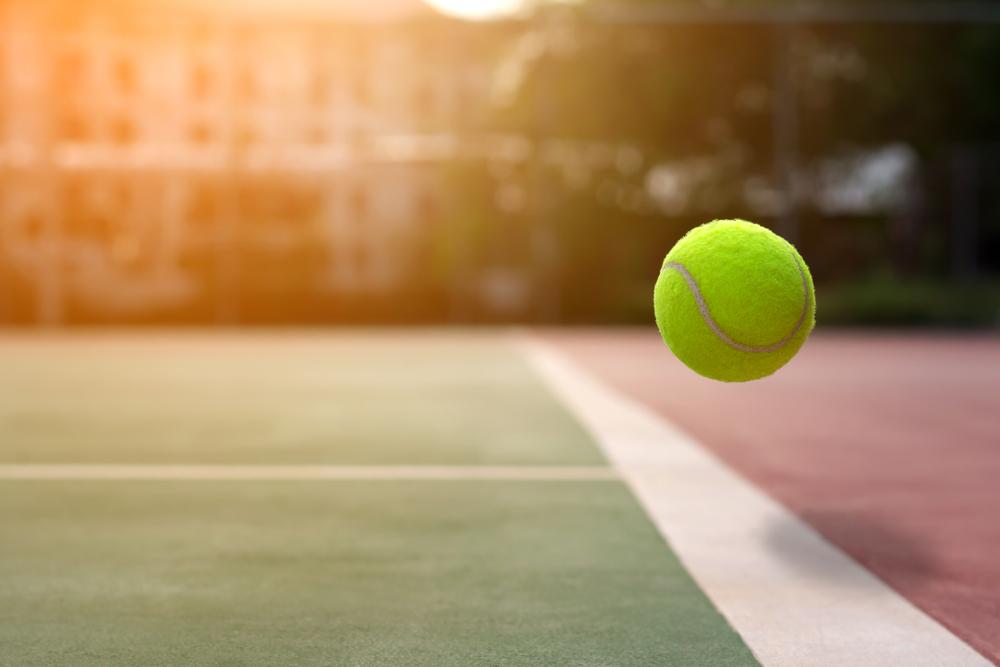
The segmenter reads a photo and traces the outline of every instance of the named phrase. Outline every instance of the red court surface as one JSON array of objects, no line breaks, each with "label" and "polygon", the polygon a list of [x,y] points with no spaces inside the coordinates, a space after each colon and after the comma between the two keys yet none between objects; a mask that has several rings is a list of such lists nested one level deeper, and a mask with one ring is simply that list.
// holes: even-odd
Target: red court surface
[{"label": "red court surface", "polygon": [[[542,334],[587,369],[671,420],[903,595],[992,660],[1000,665],[1000,336],[832,333],[815,335],[789,365],[770,378],[748,384],[723,384],[698,377],[674,358],[654,331],[578,331]],[[819,577],[833,576],[806,562],[797,562],[791,550],[783,550],[783,527],[775,524],[763,538],[778,554],[787,553],[789,565]]]}]

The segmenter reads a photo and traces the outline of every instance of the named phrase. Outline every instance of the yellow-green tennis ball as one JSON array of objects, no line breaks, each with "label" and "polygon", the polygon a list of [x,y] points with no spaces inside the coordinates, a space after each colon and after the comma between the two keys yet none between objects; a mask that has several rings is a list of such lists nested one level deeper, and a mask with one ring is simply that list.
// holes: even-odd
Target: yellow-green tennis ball
[{"label": "yellow-green tennis ball", "polygon": [[792,245],[767,229],[744,220],[719,220],[691,229],[667,254],[654,290],[654,305],[657,324],[665,341],[676,356],[695,372],[713,379],[731,382],[749,381],[770,375],[787,363],[798,351],[815,325],[815,297],[811,275],[804,261]]}]

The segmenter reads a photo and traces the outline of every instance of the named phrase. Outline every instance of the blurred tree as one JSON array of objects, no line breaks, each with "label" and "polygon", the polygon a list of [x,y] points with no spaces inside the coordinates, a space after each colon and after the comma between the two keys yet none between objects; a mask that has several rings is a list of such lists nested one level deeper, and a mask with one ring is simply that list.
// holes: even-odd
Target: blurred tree
[{"label": "blurred tree", "polygon": [[[803,245],[817,260],[819,281],[878,274],[890,267],[933,279],[946,275],[963,233],[952,225],[976,225],[975,234],[964,234],[983,267],[997,267],[1000,188],[994,168],[1000,122],[1000,27],[997,23],[923,22],[917,10],[933,8],[936,19],[948,19],[939,2],[919,0],[876,6],[866,0],[845,0],[840,6],[866,12],[890,6],[899,17],[914,9],[913,21],[809,21],[808,11],[818,5],[777,0],[634,0],[633,6],[663,5],[675,9],[708,10],[700,19],[675,23],[596,24],[587,12],[601,5],[627,6],[616,0],[591,0],[571,9],[561,4],[555,14],[540,13],[523,35],[515,38],[499,71],[495,126],[534,140],[536,168],[529,182],[531,206],[525,215],[558,235],[557,281],[566,318],[608,315],[618,303],[641,302],[663,252],[684,229],[709,217],[752,216],[767,224],[780,212],[780,182],[775,179],[776,58],[781,34],[768,22],[743,22],[745,9],[801,10],[801,20],[789,31],[794,109],[799,120],[792,130],[798,153],[794,183],[803,208]],[[902,208],[839,215],[839,220],[820,208],[816,175],[831,160],[888,147],[907,145],[919,162],[913,183],[906,182]],[[972,177],[954,177],[954,155],[973,155]],[[676,197],[666,204],[656,186]]]}]

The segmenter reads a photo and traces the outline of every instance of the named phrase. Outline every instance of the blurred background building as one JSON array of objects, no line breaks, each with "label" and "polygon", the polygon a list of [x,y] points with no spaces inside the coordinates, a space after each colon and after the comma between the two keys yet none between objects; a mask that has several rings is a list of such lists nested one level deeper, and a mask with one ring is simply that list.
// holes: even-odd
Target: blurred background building
[{"label": "blurred background building", "polygon": [[475,46],[438,34],[453,27],[417,3],[386,14],[344,4],[316,15],[146,3],[23,3],[8,3],[2,16],[3,175],[2,224],[7,317],[48,322],[169,316],[238,322],[246,300],[251,314],[267,320],[269,300],[276,318],[296,316],[281,301],[323,293],[357,296],[394,290],[419,267],[423,228],[434,223],[441,187],[433,165],[454,151],[452,137],[479,117],[489,76],[488,63],[469,58]]},{"label": "blurred background building", "polygon": [[647,322],[649,293],[663,254],[687,228],[715,217],[747,217],[768,225],[799,244],[821,287],[821,323],[931,324],[1000,324],[1000,17],[997,4],[755,2],[535,3],[532,11],[490,22],[466,22],[440,14],[418,1],[313,3],[5,0],[0,12],[0,321],[13,324],[134,323]]}]

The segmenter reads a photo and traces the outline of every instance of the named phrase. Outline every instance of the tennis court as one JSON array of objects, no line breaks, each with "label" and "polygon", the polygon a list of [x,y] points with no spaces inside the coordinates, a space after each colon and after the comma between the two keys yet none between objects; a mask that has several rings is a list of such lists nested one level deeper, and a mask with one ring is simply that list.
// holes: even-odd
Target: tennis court
[{"label": "tennis court", "polygon": [[[607,345],[615,336],[573,337],[544,333],[356,330],[348,333],[84,334],[3,338],[0,388],[0,587],[0,664],[407,665],[713,665],[797,664],[836,664],[847,655],[893,656],[903,665],[990,664],[961,640],[795,520],[785,537],[846,578],[831,587],[771,554],[732,552],[733,546],[753,532],[758,505],[773,519],[791,516],[669,425],[585,369],[586,345]],[[843,631],[822,644],[788,644],[785,632],[810,632]],[[615,348],[625,364],[638,341],[618,333]],[[874,622],[868,644],[845,617]],[[814,615],[812,596],[829,610],[825,622]]]},{"label": "tennis court", "polygon": [[[583,431],[510,348],[486,337],[357,335],[342,337],[169,337],[150,342],[110,338],[6,344],[2,459],[9,464],[87,464],[94,478],[24,479],[0,481],[5,611],[0,631],[3,664],[353,664],[644,664],[709,654],[722,665],[755,664],[747,650],[684,571]],[[102,478],[101,469],[118,463],[165,473],[161,479]],[[335,479],[287,479],[290,465],[344,473]],[[256,466],[258,479],[225,479],[234,466]],[[433,479],[421,478],[421,467],[432,467]]]}]

